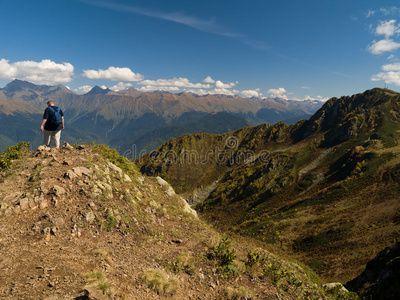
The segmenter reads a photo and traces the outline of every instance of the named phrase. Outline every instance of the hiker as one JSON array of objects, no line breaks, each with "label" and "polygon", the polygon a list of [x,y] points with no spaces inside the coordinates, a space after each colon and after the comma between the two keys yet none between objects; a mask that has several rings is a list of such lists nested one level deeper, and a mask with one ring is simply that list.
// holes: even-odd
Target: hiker
[{"label": "hiker", "polygon": [[44,112],[42,121],[41,126],[41,131],[44,131],[44,144],[50,148],[51,140],[52,138],[54,145],[55,143],[55,148],[59,148],[60,146],[61,129],[64,129],[64,115],[62,111],[59,107],[55,106],[53,101],[49,100],[47,103],[47,107]]}]

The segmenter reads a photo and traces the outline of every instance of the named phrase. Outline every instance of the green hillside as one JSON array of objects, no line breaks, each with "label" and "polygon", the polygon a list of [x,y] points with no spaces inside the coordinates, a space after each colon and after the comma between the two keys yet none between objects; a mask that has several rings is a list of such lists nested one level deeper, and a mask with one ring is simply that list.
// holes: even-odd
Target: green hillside
[{"label": "green hillside", "polygon": [[[159,147],[153,154],[142,157],[138,162],[143,173],[161,176],[167,180],[182,194],[198,203],[196,207],[201,216],[223,230],[257,238],[265,243],[265,247],[284,252],[306,263],[326,280],[345,282],[357,276],[364,268],[366,263],[381,250],[399,240],[400,220],[400,203],[398,199],[400,192],[400,147],[398,143],[400,136],[400,94],[386,89],[373,89],[360,94],[331,99],[308,120],[289,126],[282,123],[245,128],[223,135],[191,135],[173,139]],[[219,152],[219,156],[213,156],[202,163],[194,163],[188,160],[171,160],[171,153],[184,153],[186,149],[202,158],[209,154]]]}]

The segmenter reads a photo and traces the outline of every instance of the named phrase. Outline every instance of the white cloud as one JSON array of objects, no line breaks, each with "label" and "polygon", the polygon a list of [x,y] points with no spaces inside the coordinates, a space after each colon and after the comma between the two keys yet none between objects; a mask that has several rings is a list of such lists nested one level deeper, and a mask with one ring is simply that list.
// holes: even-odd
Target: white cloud
[{"label": "white cloud", "polygon": [[376,34],[379,35],[384,35],[386,39],[387,39],[395,34],[399,32],[399,27],[400,26],[396,25],[396,20],[391,20],[387,21],[381,21],[379,25],[377,26],[376,30]]},{"label": "white cloud", "polygon": [[287,100],[288,99],[286,93],[288,92],[283,88],[279,88],[277,89],[269,89],[268,92],[269,93],[271,94],[271,97],[277,97],[282,98]]},{"label": "white cloud", "polygon": [[226,95],[230,96],[234,96],[236,91],[234,89],[234,91],[223,88],[217,88],[212,91],[210,91],[210,94]]},{"label": "white cloud", "polygon": [[88,78],[91,79],[106,79],[114,81],[138,81],[143,80],[144,77],[141,74],[132,72],[129,68],[110,67],[106,70],[99,69],[98,71],[94,70],[84,70],[83,72],[83,76]]},{"label": "white cloud", "polygon": [[188,88],[210,88],[210,84],[192,83],[186,78],[174,78],[172,79],[168,79],[148,80],[144,80],[138,83],[140,85],[158,87],[169,87]]},{"label": "white cloud", "polygon": [[306,100],[310,101],[315,100],[315,99],[309,96],[307,96],[302,100]]},{"label": "white cloud", "polygon": [[194,90],[192,89],[188,89],[184,91],[188,93],[192,93],[198,95],[200,95],[201,96],[210,94],[210,91],[202,89],[198,89]]},{"label": "white cloud", "polygon": [[84,85],[86,86],[82,86],[74,90],[76,93],[81,94],[85,94],[89,92],[93,87],[92,86]]},{"label": "white cloud", "polygon": [[382,70],[385,71],[400,71],[400,63],[393,63],[391,64],[387,64],[382,66]]},{"label": "white cloud", "polygon": [[215,80],[214,80],[209,76],[203,80],[203,82],[208,83],[215,83]]},{"label": "white cloud", "polygon": [[327,97],[317,96],[318,100],[322,101],[326,101],[325,102],[329,100],[331,98]]},{"label": "white cloud", "polygon": [[400,63],[394,63],[390,64],[387,64],[382,66],[382,70],[384,71],[377,74],[372,75],[371,78],[372,81],[383,81],[389,84],[393,83],[400,86]]},{"label": "white cloud", "polygon": [[397,49],[400,48],[400,43],[395,42],[391,39],[386,39],[378,41],[373,41],[373,44],[367,49],[373,54],[381,54],[385,52],[392,51]]},{"label": "white cloud", "polygon": [[32,83],[39,84],[48,84],[63,83],[70,82],[72,79],[74,68],[71,63],[65,63],[59,64],[47,59],[42,60],[41,62],[27,61],[22,61],[9,64],[9,60],[1,59],[0,62],[0,79],[7,80],[11,80],[18,79],[28,81]]},{"label": "white cloud", "polygon": [[383,72],[376,74],[372,75],[371,78],[372,81],[384,81],[389,84],[391,84],[392,83],[397,85],[400,86],[400,72],[398,71],[392,71],[388,72]]},{"label": "white cloud", "polygon": [[218,79],[215,83],[216,88],[219,89],[228,89],[234,87],[236,83],[228,83],[226,84],[222,82],[219,80]]},{"label": "white cloud", "polygon": [[257,89],[255,90],[244,90],[240,92],[240,95],[247,98],[255,97],[259,97],[263,95],[259,92],[260,90],[261,89]]},{"label": "white cloud", "polygon": [[120,82],[119,83],[109,88],[112,90],[118,92],[118,91],[122,91],[128,89],[128,88],[134,86],[130,83],[126,83]]},{"label": "white cloud", "polygon": [[306,86],[302,86],[301,89],[311,89],[311,87]]},{"label": "white cloud", "polygon": [[171,92],[179,92],[180,90],[180,88],[179,87],[165,86],[145,85],[147,86],[140,87],[138,90],[142,92],[162,91]]},{"label": "white cloud", "polygon": [[325,97],[323,97],[319,95],[315,97],[312,97],[308,95],[306,96],[302,99],[296,98],[292,98],[289,100],[300,101],[318,101],[325,102],[331,98]]}]

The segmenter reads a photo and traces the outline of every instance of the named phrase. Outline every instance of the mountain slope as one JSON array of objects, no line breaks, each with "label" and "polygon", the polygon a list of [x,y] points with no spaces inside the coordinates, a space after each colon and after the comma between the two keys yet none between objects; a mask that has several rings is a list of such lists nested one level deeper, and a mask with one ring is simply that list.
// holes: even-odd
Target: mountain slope
[{"label": "mountain slope", "polygon": [[[326,280],[346,282],[361,272],[367,262],[378,252],[398,238],[400,204],[397,196],[400,191],[398,172],[400,161],[400,149],[398,144],[400,131],[400,94],[389,90],[373,89],[357,95],[331,99],[308,120],[289,126],[281,123],[241,129],[224,135],[194,135],[173,139],[159,147],[152,155],[147,155],[138,160],[142,172],[151,175],[158,175],[169,181],[175,189],[194,202],[202,201],[197,207],[203,218],[214,223],[222,229],[255,237],[309,264]],[[201,159],[197,161],[182,159],[185,151]]]},{"label": "mountain slope", "polygon": [[316,297],[320,299],[332,299],[339,294],[326,292],[310,271],[260,248],[254,240],[240,238],[223,238],[201,221],[180,196],[162,179],[142,176],[131,162],[118,155],[116,151],[100,145],[72,147],[68,145],[59,150],[42,147],[33,152],[27,151],[25,144],[17,144],[1,154],[1,167],[8,167],[0,172],[0,294],[2,299],[238,299],[264,299]]}]

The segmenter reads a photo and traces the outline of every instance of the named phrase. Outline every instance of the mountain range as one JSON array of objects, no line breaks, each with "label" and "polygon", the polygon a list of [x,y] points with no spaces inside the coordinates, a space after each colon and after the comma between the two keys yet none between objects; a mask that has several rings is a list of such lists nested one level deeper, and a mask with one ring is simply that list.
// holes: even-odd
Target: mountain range
[{"label": "mountain range", "polygon": [[[400,144],[400,94],[391,90],[375,88],[359,94],[330,99],[310,118],[291,125],[281,122],[273,125],[265,124],[243,128],[226,134],[191,134],[172,139],[151,152],[136,160],[144,174],[163,177],[195,207],[202,217],[224,231],[253,237],[265,242],[267,248],[282,252],[309,265],[326,281],[351,282],[347,286],[367,295],[376,295],[384,285],[390,271],[374,270],[374,278],[381,281],[372,281],[371,277],[363,275],[357,285],[350,281],[363,272],[368,261],[386,247],[392,247],[400,238]],[[395,299],[383,296],[382,292],[379,299]],[[394,259],[388,259],[385,264]]]},{"label": "mountain range", "polygon": [[79,95],[62,85],[55,86],[37,85],[24,81],[14,80],[0,90],[0,149],[4,149],[20,141],[30,141],[34,147],[41,144],[42,136],[38,128],[47,100],[51,99],[64,110],[66,125],[62,139],[70,143],[74,143],[80,140],[88,142],[104,143],[116,149],[121,153],[126,153],[134,158],[140,154],[153,150],[158,146],[171,138],[187,133],[222,133],[232,131],[242,127],[264,123],[275,123],[282,120],[290,124],[304,118],[310,117],[323,103],[319,101],[298,101],[279,99],[253,99],[220,95],[212,95],[200,96],[188,93],[175,94],[164,92],[143,93],[133,88],[118,92],[96,86],[89,92],[83,95]]}]

